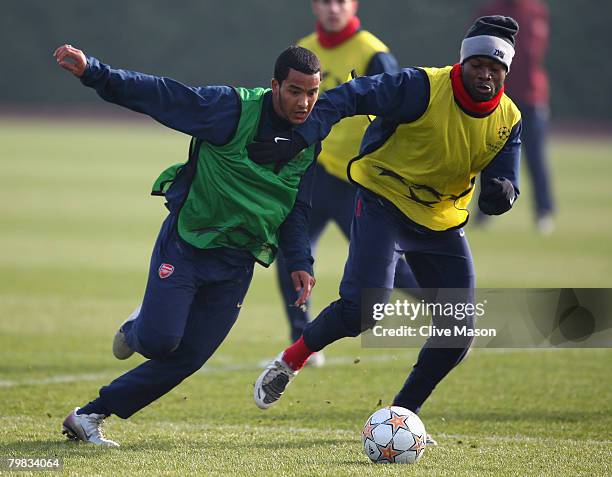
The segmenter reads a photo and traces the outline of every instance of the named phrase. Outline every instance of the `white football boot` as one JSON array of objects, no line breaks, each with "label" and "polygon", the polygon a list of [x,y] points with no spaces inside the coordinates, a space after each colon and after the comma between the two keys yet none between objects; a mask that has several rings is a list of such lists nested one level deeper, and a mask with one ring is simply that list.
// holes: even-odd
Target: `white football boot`
[{"label": "white football boot", "polygon": [[139,316],[141,309],[141,305],[139,305],[129,317],[124,321],[115,334],[113,339],[112,350],[113,354],[117,359],[122,360],[128,359],[130,357],[134,354],[134,350],[130,348],[125,339],[125,334],[123,330],[123,326],[127,323],[134,320]]},{"label": "white football boot", "polygon": [[307,361],[306,360],[305,366],[310,367],[316,368],[320,368],[324,366],[326,361],[324,353],[322,351],[318,351],[318,352],[313,353]]},{"label": "white football boot", "polygon": [[77,407],[67,416],[63,422],[62,434],[66,435],[68,439],[77,441],[78,440],[101,446],[115,447],[119,447],[118,443],[105,438],[102,431],[103,420],[107,417],[105,415],[97,414],[76,414],[80,407]]},{"label": "white football boot", "polygon": [[262,409],[267,409],[279,400],[286,388],[290,383],[293,378],[297,375],[298,371],[294,371],[282,360],[283,351],[273,361],[269,363],[257,380],[254,389],[254,399],[257,406]]},{"label": "white football boot", "polygon": [[555,229],[555,225],[554,220],[552,214],[549,213],[539,217],[536,221],[536,226],[539,233],[544,236],[548,236],[552,234]]},{"label": "white football boot", "polygon": [[426,434],[426,443],[425,441],[426,446],[437,446],[438,444],[436,440],[429,434]]}]

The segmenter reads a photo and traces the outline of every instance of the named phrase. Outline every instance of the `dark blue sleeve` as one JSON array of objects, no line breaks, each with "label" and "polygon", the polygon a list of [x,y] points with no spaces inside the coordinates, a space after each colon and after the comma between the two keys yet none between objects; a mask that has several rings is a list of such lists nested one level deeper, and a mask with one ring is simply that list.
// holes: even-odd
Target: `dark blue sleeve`
[{"label": "dark blue sleeve", "polygon": [[400,69],[397,61],[394,56],[390,53],[380,52],[373,56],[368,65],[365,75],[368,76],[373,76],[378,74],[387,73],[394,74],[399,73]]},{"label": "dark blue sleeve", "polygon": [[504,178],[509,180],[514,187],[517,197],[519,194],[519,179],[520,165],[521,143],[520,137],[522,128],[522,121],[519,121],[513,128],[510,135],[503,148],[485,168],[481,172],[481,181],[487,181],[493,178]]},{"label": "dark blue sleeve", "polygon": [[88,57],[88,66],[81,80],[83,84],[96,90],[100,97],[109,102],[123,106],[134,111],[146,114],[166,126],[217,145],[227,144],[235,132],[240,114],[240,101],[234,89],[226,86],[190,87],[169,78],[158,77],[131,71],[113,69],[92,57]]},{"label": "dark blue sleeve", "polygon": [[[311,253],[308,229],[309,217],[311,206],[311,201],[315,172],[316,156],[315,159],[301,179],[295,203],[293,208],[280,228],[279,239],[279,246],[282,251],[285,258],[287,269],[289,273],[302,270],[307,272],[313,276],[313,266],[314,260]],[[317,156],[321,146],[317,145]]]},{"label": "dark blue sleeve", "polygon": [[429,101],[429,83],[426,73],[418,69],[408,67],[397,74],[384,74],[360,77],[328,91],[320,97],[307,121],[295,129],[309,145],[313,144],[325,138],[331,130],[332,126],[343,118],[358,115],[375,115],[396,123],[402,123],[411,122],[417,119],[426,111]]},{"label": "dark blue sleeve", "polygon": [[512,129],[510,135],[503,148],[485,168],[481,172],[481,188],[480,201],[483,197],[483,191],[485,191],[494,179],[508,179],[514,188],[514,197],[509,205],[511,206],[520,193],[519,186],[520,165],[521,141],[520,137],[522,128],[522,123],[520,120]]}]

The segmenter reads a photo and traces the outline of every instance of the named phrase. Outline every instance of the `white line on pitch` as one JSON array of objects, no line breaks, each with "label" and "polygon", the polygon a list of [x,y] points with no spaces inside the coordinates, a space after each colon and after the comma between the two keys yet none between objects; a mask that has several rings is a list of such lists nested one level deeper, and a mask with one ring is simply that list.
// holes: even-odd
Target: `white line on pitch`
[{"label": "white line on pitch", "polygon": [[[19,380],[6,380],[0,379],[0,388],[5,388],[19,386],[30,386],[60,384],[82,381],[95,381],[114,378],[122,372],[118,371],[105,371],[100,373],[58,375],[42,378]],[[353,356],[345,356],[331,357],[326,360],[326,365],[333,366],[345,366],[354,364],[357,358],[361,363],[366,364],[370,362],[382,363],[387,362],[414,359],[414,350],[408,355],[406,350],[402,350],[395,354],[385,354],[366,356],[362,358],[358,358],[357,353]],[[218,373],[231,371],[260,370],[268,364],[269,360],[258,363],[240,363],[220,365],[205,365],[198,373]],[[527,349],[520,349],[477,349],[477,353],[503,353],[557,351],[556,349],[541,348]],[[412,362],[407,362],[408,366]]]},{"label": "white line on pitch", "polygon": [[[0,388],[13,387],[18,386],[60,384],[81,381],[95,381],[112,378],[118,376],[120,372],[105,371],[100,373],[75,374],[51,376],[45,378],[18,380],[0,380]],[[218,373],[222,372],[251,370],[256,371],[261,369],[267,365],[268,361],[264,363],[254,363],[215,365],[205,365],[198,373]],[[327,359],[327,364],[331,366],[343,366],[355,363],[355,357],[336,357]],[[360,359],[364,362],[387,362],[401,359],[401,357],[396,355],[380,355]]]}]

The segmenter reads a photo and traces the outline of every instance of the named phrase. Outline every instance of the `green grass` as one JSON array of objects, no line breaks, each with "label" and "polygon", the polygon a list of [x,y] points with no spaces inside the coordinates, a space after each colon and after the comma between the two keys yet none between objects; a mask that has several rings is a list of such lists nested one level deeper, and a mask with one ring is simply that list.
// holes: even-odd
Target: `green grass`
[{"label": "green grass", "polygon": [[[184,160],[188,139],[155,125],[138,123],[2,121],[0,129],[0,456],[62,456],[67,472],[74,475],[396,475],[609,475],[612,450],[612,350],[473,350],[468,359],[441,384],[422,411],[423,422],[442,445],[428,449],[417,466],[371,466],[360,449],[360,427],[379,402],[388,403],[401,384],[416,356],[416,350],[365,350],[357,340],[344,340],[328,348],[328,368],[304,370],[278,406],[264,414],[253,405],[251,395],[259,361],[269,358],[286,344],[287,334],[272,271],[259,268],[235,329],[202,371],[126,422],[114,417],[107,423],[107,435],[123,444],[119,450],[106,450],[65,441],[59,433],[61,421],[70,409],[93,398],[99,387],[141,361],[137,356],[120,363],[110,355],[110,341],[117,326],[139,302],[145,283],[148,259],[164,210],[161,200],[148,196],[150,185],[164,166]],[[573,141],[554,141],[551,150],[559,208],[556,233],[546,238],[536,234],[532,223],[528,185],[524,180],[523,193],[514,210],[484,230],[468,230],[481,287],[612,287],[612,190],[610,186],[612,141]],[[319,247],[314,309],[319,309],[335,298],[347,246],[332,226]]]}]

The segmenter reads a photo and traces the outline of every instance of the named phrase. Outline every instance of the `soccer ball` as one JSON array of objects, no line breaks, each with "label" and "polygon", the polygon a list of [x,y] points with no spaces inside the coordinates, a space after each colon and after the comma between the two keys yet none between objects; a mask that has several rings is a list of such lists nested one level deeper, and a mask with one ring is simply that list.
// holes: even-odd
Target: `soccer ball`
[{"label": "soccer ball", "polygon": [[407,409],[397,406],[391,406],[376,411],[367,419],[362,431],[362,441],[366,455],[375,463],[415,463],[420,459],[425,449],[426,435],[425,427],[419,417]]}]

